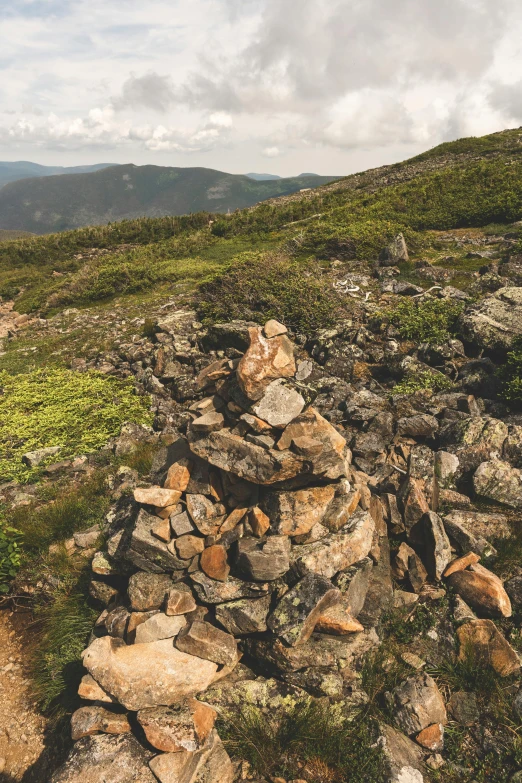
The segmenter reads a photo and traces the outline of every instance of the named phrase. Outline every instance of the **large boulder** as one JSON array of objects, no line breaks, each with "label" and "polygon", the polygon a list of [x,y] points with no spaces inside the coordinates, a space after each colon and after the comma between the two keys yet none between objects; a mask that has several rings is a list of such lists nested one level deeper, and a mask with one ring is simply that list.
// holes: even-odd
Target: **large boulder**
[{"label": "large boulder", "polygon": [[133,735],[129,734],[115,736],[106,734],[85,737],[74,744],[66,763],[50,778],[49,783],[158,783],[149,768],[148,763],[153,754],[144,748]]},{"label": "large boulder", "polygon": [[474,489],[478,496],[498,503],[514,509],[522,509],[522,471],[501,460],[496,459],[480,464],[473,478]]},{"label": "large boulder", "polygon": [[500,351],[504,353],[509,350],[515,338],[522,336],[522,287],[503,287],[467,310],[461,318],[460,323],[463,336],[469,342],[491,351]]}]

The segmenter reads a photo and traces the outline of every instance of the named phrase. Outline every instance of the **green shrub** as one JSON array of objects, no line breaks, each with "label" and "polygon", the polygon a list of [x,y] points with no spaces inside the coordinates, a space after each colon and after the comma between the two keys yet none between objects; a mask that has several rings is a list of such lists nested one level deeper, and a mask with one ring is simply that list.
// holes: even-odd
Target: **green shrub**
[{"label": "green shrub", "polygon": [[262,321],[274,318],[297,330],[306,332],[334,325],[342,303],[327,281],[321,278],[317,267],[312,268],[280,254],[244,253],[212,280],[201,285],[196,305],[201,318],[207,321],[215,322],[239,319]]},{"label": "green shrub", "polygon": [[4,594],[8,592],[10,583],[17,573],[21,563],[21,554],[20,547],[22,539],[22,534],[20,531],[6,523],[5,519],[0,516],[0,594]]},{"label": "green shrub", "polygon": [[450,379],[440,373],[427,371],[409,375],[393,387],[393,395],[412,395],[419,391],[428,390],[437,393],[451,389],[453,385]]},{"label": "green shrub", "polygon": [[131,381],[124,382],[94,372],[80,373],[58,367],[13,376],[0,372],[0,463],[0,480],[28,481],[38,476],[38,469],[25,467],[20,460],[24,453],[46,447],[60,446],[59,457],[53,456],[54,460],[95,452],[120,431],[121,425],[127,421],[145,424],[151,424],[152,415],[148,408],[150,401],[148,397],[137,397]]},{"label": "green shrub", "polygon": [[427,299],[420,300],[405,298],[380,314],[383,319],[396,327],[401,337],[407,340],[412,340],[418,343],[440,344],[445,342],[456,333],[457,321],[463,309],[463,304],[451,300]]},{"label": "green shrub", "polygon": [[309,779],[315,781],[337,781],[341,783],[377,783],[381,778],[383,771],[383,756],[381,748],[375,744],[376,732],[373,723],[363,713],[347,715],[340,710],[312,699],[302,699],[293,705],[279,708],[274,716],[268,716],[260,709],[251,705],[243,705],[232,711],[227,711],[222,715],[218,728],[225,745],[233,757],[248,761],[256,772],[266,777],[297,778],[306,764]]},{"label": "green shrub", "polygon": [[508,353],[505,364],[500,370],[500,374],[503,384],[503,396],[507,401],[515,403],[522,403],[522,339],[514,341],[513,350]]}]

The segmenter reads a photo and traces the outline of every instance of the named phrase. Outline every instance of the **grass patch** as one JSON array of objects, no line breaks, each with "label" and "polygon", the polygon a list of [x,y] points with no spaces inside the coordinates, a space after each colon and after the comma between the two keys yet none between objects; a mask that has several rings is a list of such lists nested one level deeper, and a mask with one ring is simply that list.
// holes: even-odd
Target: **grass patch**
[{"label": "grass patch", "polygon": [[328,282],[321,277],[318,269],[296,261],[282,254],[247,253],[240,256],[220,274],[200,286],[197,304],[200,317],[208,322],[241,319],[253,320],[262,322],[274,318],[299,331],[312,331],[333,325],[340,313],[341,301]]},{"label": "grass patch", "polygon": [[120,430],[122,424],[127,421],[150,425],[152,417],[148,407],[150,398],[136,396],[132,382],[125,382],[93,372],[79,373],[57,367],[13,376],[3,372],[0,376],[1,393],[0,400],[0,480],[26,482],[38,478],[39,469],[26,467],[20,460],[24,453],[42,448],[59,446],[61,451],[50,459],[55,460],[95,452]]},{"label": "grass patch", "polygon": [[288,779],[305,776],[312,783],[378,783],[383,777],[383,755],[381,749],[375,746],[377,733],[372,721],[361,715],[345,715],[334,707],[312,699],[303,699],[293,706],[278,710],[277,716],[267,716],[261,709],[251,706],[243,706],[233,712],[228,712],[220,718],[218,729],[227,749],[234,758],[248,760],[255,772],[267,777],[281,777]]},{"label": "grass patch", "polygon": [[518,339],[513,342],[513,350],[508,353],[504,364],[500,369],[499,374],[503,383],[502,394],[503,398],[507,401],[518,405],[522,404],[522,339]]},{"label": "grass patch", "polygon": [[8,593],[10,583],[16,575],[21,563],[21,553],[20,549],[23,537],[21,531],[7,523],[4,517],[0,513],[0,594],[4,594]]},{"label": "grass patch", "polygon": [[448,378],[440,373],[427,371],[407,376],[393,387],[393,395],[412,395],[419,391],[429,390],[433,393],[447,391],[452,388],[453,384]]},{"label": "grass patch", "polygon": [[451,301],[434,299],[414,300],[407,298],[397,303],[379,314],[382,320],[396,327],[401,337],[406,340],[412,340],[417,343],[440,344],[445,342],[456,334],[458,318],[463,310],[463,304]]}]

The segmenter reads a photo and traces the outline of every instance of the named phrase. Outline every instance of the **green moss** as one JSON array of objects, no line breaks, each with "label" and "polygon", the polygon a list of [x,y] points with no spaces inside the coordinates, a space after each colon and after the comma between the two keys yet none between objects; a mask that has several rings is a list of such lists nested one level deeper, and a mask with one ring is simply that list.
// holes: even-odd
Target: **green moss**
[{"label": "green moss", "polygon": [[152,415],[148,409],[149,398],[136,396],[131,382],[124,382],[92,372],[80,373],[58,367],[12,376],[4,372],[0,376],[1,395],[0,400],[0,480],[30,481],[38,476],[38,469],[25,467],[20,460],[24,453],[47,447],[60,446],[60,453],[51,457],[54,461],[96,451],[120,430],[122,424],[127,421],[145,424],[151,424]]},{"label": "green moss", "polygon": [[341,301],[328,282],[318,275],[318,270],[281,254],[245,253],[236,258],[224,271],[200,286],[197,304],[200,317],[208,321],[225,321],[236,319],[263,321],[274,318],[298,330],[311,331],[333,325],[340,310]]},{"label": "green moss", "polygon": [[440,373],[426,371],[411,375],[406,377],[393,388],[393,395],[412,395],[419,391],[430,390],[435,393],[451,389],[453,385],[449,379]]}]

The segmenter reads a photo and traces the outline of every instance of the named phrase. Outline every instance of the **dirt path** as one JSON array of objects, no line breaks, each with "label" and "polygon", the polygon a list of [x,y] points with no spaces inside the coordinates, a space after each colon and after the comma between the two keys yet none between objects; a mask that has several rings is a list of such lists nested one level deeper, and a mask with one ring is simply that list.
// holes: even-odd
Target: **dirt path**
[{"label": "dirt path", "polygon": [[0,782],[5,783],[24,781],[24,776],[41,756],[44,748],[44,740],[45,720],[38,712],[31,693],[30,682],[25,678],[22,666],[22,646],[10,620],[10,612],[3,609],[0,613]]}]

